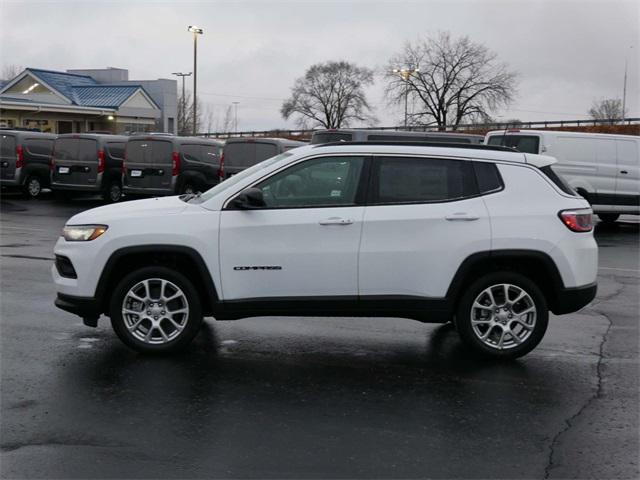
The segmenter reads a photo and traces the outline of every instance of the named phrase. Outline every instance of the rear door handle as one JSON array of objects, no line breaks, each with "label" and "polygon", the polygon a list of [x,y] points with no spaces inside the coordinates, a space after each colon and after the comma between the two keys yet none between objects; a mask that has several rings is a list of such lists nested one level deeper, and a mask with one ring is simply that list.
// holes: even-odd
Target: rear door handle
[{"label": "rear door handle", "polygon": [[456,213],[449,215],[445,216],[445,219],[449,221],[474,221],[480,219],[478,218],[480,217],[469,214],[462,212],[458,212],[460,213]]},{"label": "rear door handle", "polygon": [[354,223],[355,222],[351,219],[336,217],[332,217],[322,220],[320,220],[319,223],[321,225],[349,225]]},{"label": "rear door handle", "polygon": [[623,174],[628,174],[628,171],[626,170],[621,170],[620,173]]}]

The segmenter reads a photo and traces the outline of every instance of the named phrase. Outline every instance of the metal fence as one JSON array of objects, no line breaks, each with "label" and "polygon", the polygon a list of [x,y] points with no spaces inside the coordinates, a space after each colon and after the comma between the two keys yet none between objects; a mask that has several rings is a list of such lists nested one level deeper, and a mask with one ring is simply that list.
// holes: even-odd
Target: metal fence
[{"label": "metal fence", "polygon": [[[640,125],[640,118],[628,118],[623,121],[619,120],[569,120],[547,121],[517,122],[500,122],[467,124],[455,126],[447,126],[444,131],[451,132],[462,132],[499,130],[512,128],[533,129],[561,128],[572,127],[616,126],[627,125]],[[302,139],[309,138],[316,129],[300,129],[294,130],[278,129],[271,130],[232,132],[207,132],[199,133],[198,136],[223,139],[233,137],[259,137],[298,138]],[[443,131],[435,125],[420,126],[364,127],[354,127],[354,129],[363,130],[412,131],[417,132]]]}]

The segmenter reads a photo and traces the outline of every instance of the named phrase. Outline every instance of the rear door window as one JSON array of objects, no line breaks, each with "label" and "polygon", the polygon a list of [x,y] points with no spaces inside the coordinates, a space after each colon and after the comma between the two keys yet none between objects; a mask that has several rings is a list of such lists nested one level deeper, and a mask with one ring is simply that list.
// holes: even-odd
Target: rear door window
[{"label": "rear door window", "polygon": [[315,133],[312,135],[311,144],[321,144],[333,142],[348,141],[352,140],[352,133],[330,132],[322,132],[320,133]]},{"label": "rear door window", "polygon": [[112,158],[116,160],[124,160],[125,143],[117,143],[107,143],[106,148],[108,155]]},{"label": "rear door window", "polygon": [[16,146],[15,137],[11,135],[6,135],[2,134],[0,137],[0,156],[5,157],[14,157],[15,159],[16,153]]},{"label": "rear door window", "polygon": [[78,160],[85,162],[97,161],[97,141],[90,139],[78,139]]},{"label": "rear door window", "polygon": [[428,203],[455,200],[477,195],[478,191],[472,164],[468,161],[433,159],[405,157],[385,157],[376,159],[373,178],[372,203],[377,204]]},{"label": "rear door window", "polygon": [[152,163],[172,163],[172,154],[173,150],[171,142],[163,141],[153,141],[152,156]]},{"label": "rear door window", "polygon": [[489,140],[488,145],[493,145],[504,146],[517,149],[519,151],[524,153],[539,154],[539,137],[528,135],[496,135],[490,137]]},{"label": "rear door window", "polygon": [[31,138],[26,140],[25,145],[28,152],[33,155],[40,156],[50,156],[53,145],[53,139],[39,139]]},{"label": "rear door window", "polygon": [[181,147],[182,154],[185,160],[197,162],[201,162],[202,160],[201,155],[202,157],[202,149],[200,145],[188,144]]},{"label": "rear door window", "polygon": [[278,147],[276,144],[268,143],[256,142],[255,147],[255,157],[251,164],[253,165],[278,154]]},{"label": "rear door window", "polygon": [[72,160],[77,158],[79,142],[78,139],[66,138],[63,138],[56,140],[54,148],[55,158],[58,160]]},{"label": "rear door window", "polygon": [[127,162],[136,163],[149,163],[151,156],[151,142],[146,140],[134,140],[128,142],[126,146],[126,152]]},{"label": "rear door window", "polygon": [[219,154],[221,150],[221,147],[214,145],[201,145],[201,149],[202,161],[209,164],[217,164],[219,161]]}]

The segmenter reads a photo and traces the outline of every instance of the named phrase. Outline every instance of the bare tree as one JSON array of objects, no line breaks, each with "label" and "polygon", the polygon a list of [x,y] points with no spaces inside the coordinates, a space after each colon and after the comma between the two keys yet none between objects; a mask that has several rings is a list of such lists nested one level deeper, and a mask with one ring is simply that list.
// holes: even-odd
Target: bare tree
[{"label": "bare tree", "polygon": [[325,128],[338,128],[350,125],[354,121],[374,123],[375,119],[371,113],[371,108],[365,97],[364,87],[373,83],[373,71],[345,61],[330,62],[315,64],[308,69],[303,77],[296,80],[291,92],[291,97],[284,102],[281,108],[281,113],[284,119],[297,115],[296,123],[301,127],[308,126],[321,126]]},{"label": "bare tree", "polygon": [[[191,93],[187,90],[183,99],[181,93],[178,97],[178,135],[191,135],[193,132],[193,101]],[[201,102],[198,98],[197,103],[197,107],[198,116],[196,126],[196,131],[199,131],[202,123],[202,115]]]},{"label": "bare tree", "polygon": [[588,112],[591,117],[595,120],[607,120],[611,121],[623,119],[622,102],[620,99],[602,99],[600,100],[595,100]]},{"label": "bare tree", "polygon": [[[436,125],[443,131],[448,124],[455,128],[469,118],[486,118],[490,116],[490,112],[510,103],[515,95],[516,73],[508,70],[507,65],[497,60],[497,55],[482,44],[472,42],[468,37],[452,38],[449,32],[442,32],[433,37],[427,37],[412,44],[407,42],[402,52],[391,59],[384,73],[388,81],[386,92],[388,100],[392,103],[405,103],[405,94],[416,106],[417,112],[412,114],[412,123],[422,125]],[[400,76],[392,70],[404,66],[410,66],[420,70],[404,77]]]},{"label": "bare tree", "polygon": [[15,64],[7,64],[2,67],[2,72],[0,76],[0,79],[5,80],[11,80],[23,71],[24,69],[23,67]]}]

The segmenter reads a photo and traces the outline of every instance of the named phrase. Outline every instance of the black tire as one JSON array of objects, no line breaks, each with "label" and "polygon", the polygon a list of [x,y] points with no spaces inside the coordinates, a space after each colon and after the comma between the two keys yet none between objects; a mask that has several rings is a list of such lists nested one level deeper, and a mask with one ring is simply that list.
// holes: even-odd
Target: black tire
[{"label": "black tire", "polygon": [[26,198],[33,199],[38,198],[42,193],[42,189],[44,185],[42,179],[36,174],[30,174],[26,178],[22,188],[23,193]]},{"label": "black tire", "polygon": [[[457,330],[462,340],[476,352],[486,357],[502,359],[513,359],[525,355],[535,348],[541,341],[546,331],[548,323],[548,308],[546,300],[540,289],[526,276],[516,273],[504,271],[487,274],[480,278],[467,288],[458,303],[455,322]],[[512,340],[509,341],[516,345],[501,349],[489,345],[479,338],[472,325],[472,306],[479,295],[492,285],[509,284],[524,291],[529,297],[536,309],[535,323],[527,337],[518,344]],[[508,314],[505,309],[500,315],[504,315],[503,321],[508,322],[505,326],[513,326],[516,330],[523,328],[513,320],[509,320]],[[488,336],[501,333],[502,327],[497,324],[491,327],[485,326],[484,334],[493,327],[494,331]],[[524,312],[523,304],[516,302],[517,308]],[[496,318],[493,312],[490,318]],[[500,291],[495,291],[496,297]],[[513,312],[513,316],[520,316]],[[497,304],[501,302],[496,298]],[[511,290],[510,295],[515,294]]]},{"label": "black tire", "polygon": [[194,194],[199,190],[194,182],[187,180],[183,182],[182,183],[178,192],[180,195],[193,193]]},{"label": "black tire", "polygon": [[[199,295],[191,282],[182,274],[174,270],[164,267],[145,267],[129,274],[122,279],[114,290],[109,309],[112,327],[120,339],[128,346],[140,352],[158,354],[175,352],[185,349],[191,342],[200,329],[203,319]],[[126,325],[122,313],[122,308],[125,297],[129,291],[142,281],[150,279],[160,279],[170,282],[180,289],[186,297],[188,312],[180,321],[184,322],[182,330],[172,339],[163,343],[155,344],[146,342],[138,338],[130,332]],[[152,321],[150,319],[142,322],[141,329],[146,328],[144,323]],[[138,316],[133,320],[142,318]],[[146,313],[143,308],[141,313]]]},{"label": "black tire", "polygon": [[609,213],[600,213],[598,214],[597,214],[600,220],[604,223],[612,223],[616,222],[620,215],[621,214]]},{"label": "black tire", "polygon": [[102,197],[105,202],[111,203],[115,203],[119,202],[122,198],[122,186],[120,182],[116,180],[110,180],[107,184],[103,192]]}]

